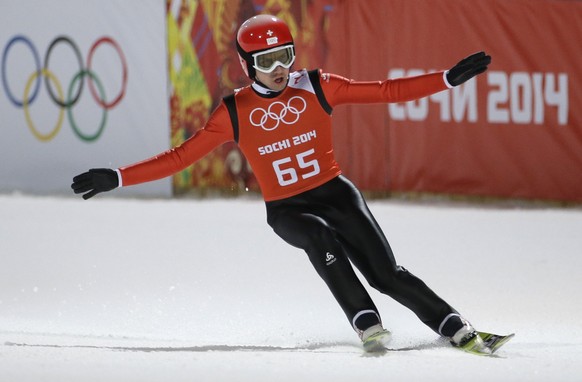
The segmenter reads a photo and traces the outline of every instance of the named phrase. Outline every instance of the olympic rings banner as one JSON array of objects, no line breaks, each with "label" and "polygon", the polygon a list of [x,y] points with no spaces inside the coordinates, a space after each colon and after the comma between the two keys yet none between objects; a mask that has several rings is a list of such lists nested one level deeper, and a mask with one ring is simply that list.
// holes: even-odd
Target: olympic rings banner
[{"label": "olympic rings banner", "polygon": [[[72,176],[91,167],[116,167],[137,161],[169,148],[169,128],[164,3],[158,0],[127,1],[121,0],[60,0],[53,2],[24,0],[17,2],[3,2],[0,6],[3,21],[0,25],[0,114],[2,121],[0,132],[0,192],[17,190],[34,193],[68,193]],[[168,179],[123,192],[130,194],[171,195],[171,184]]]},{"label": "olympic rings banner", "polygon": [[[92,44],[86,62],[82,59],[80,50],[77,44],[68,36],[58,36],[51,41],[44,57],[44,62],[41,68],[39,54],[34,44],[29,38],[23,35],[16,35],[11,38],[4,48],[2,55],[2,86],[6,95],[14,106],[22,108],[26,117],[27,124],[32,134],[40,141],[51,141],[60,130],[63,124],[63,116],[66,109],[73,132],[82,140],[90,142],[99,138],[105,126],[108,111],[120,103],[126,92],[128,72],[126,59],[118,43],[112,37],[101,37]],[[106,43],[111,44],[118,54],[122,65],[122,78],[121,89],[116,97],[110,102],[106,100],[105,91],[102,83],[91,68],[91,63],[95,52],[100,45]],[[10,80],[7,74],[8,70],[8,59],[12,47],[18,43],[21,43],[28,47],[34,59],[36,67],[27,80],[25,85],[23,98],[19,99],[15,96],[9,86]],[[75,121],[72,110],[80,99],[85,81],[86,76],[89,87],[94,100],[103,110],[102,117],[97,131],[93,134],[84,134]],[[58,120],[54,128],[46,134],[39,132],[32,120],[30,110],[39,93],[41,82],[41,76],[45,81],[45,85],[50,99],[56,106],[60,108]],[[49,62],[54,49],[60,42],[69,46],[74,53],[79,65],[79,70],[72,79],[65,94],[59,78],[49,69]],[[96,85],[99,90],[97,94]],[[58,92],[57,96],[54,89]]]}]

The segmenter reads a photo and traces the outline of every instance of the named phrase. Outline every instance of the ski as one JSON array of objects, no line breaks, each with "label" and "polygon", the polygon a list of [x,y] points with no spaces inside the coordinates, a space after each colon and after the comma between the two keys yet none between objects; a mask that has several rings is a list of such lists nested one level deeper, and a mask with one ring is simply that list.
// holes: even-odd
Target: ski
[{"label": "ski", "polygon": [[502,346],[515,336],[514,333],[507,335],[499,335],[490,333],[482,332],[478,332],[479,337],[482,339],[485,346],[490,349],[492,355],[494,353]]},{"label": "ski", "polygon": [[[501,335],[485,332],[475,331],[472,336],[461,345],[455,345],[453,342],[453,346],[468,353],[485,356],[492,356],[499,348],[505,344],[515,336],[515,334]],[[368,337],[363,343],[365,353],[382,353],[403,350],[420,350],[424,347],[416,347],[401,349],[388,348],[387,345],[391,339],[391,333],[385,329]],[[433,345],[423,348],[436,347]]]},{"label": "ski", "polygon": [[497,350],[511,339],[516,334],[500,335],[484,332],[477,331],[474,336],[465,343],[457,347],[464,351],[472,354],[488,356],[493,355]]},{"label": "ski", "polygon": [[390,342],[391,338],[391,332],[384,330],[378,332],[370,336],[365,340],[363,341],[363,345],[365,352],[370,353],[383,352],[387,351],[386,345]]}]

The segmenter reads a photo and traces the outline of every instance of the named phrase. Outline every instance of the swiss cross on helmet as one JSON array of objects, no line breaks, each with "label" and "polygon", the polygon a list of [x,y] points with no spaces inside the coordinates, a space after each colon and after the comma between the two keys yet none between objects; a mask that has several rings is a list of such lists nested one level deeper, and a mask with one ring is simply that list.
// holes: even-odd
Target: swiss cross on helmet
[{"label": "swiss cross on helmet", "polygon": [[246,75],[253,80],[256,75],[256,70],[266,73],[270,73],[278,66],[282,66],[287,69],[292,65],[295,59],[295,54],[293,38],[287,24],[277,17],[269,15],[257,15],[245,21],[240,27],[237,34],[237,49],[239,56],[241,66]]}]

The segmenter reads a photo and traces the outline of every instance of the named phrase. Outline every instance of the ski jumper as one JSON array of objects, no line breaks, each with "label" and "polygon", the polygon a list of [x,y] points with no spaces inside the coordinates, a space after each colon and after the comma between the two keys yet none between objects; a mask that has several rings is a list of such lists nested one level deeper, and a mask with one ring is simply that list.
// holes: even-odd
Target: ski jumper
[{"label": "ski jumper", "polygon": [[355,186],[343,176],[333,153],[331,116],[334,106],[344,104],[402,102],[421,98],[447,89],[443,71],[414,77],[378,81],[356,81],[316,70],[308,71],[304,69],[290,74],[287,87],[282,92],[268,92],[256,84],[245,87],[226,97],[214,111],[204,127],[181,145],[149,159],[120,169],[120,185],[127,186],[167,177],[189,166],[226,141],[236,141],[251,166],[260,186],[266,205],[268,223],[279,236],[290,244],[304,250],[318,273],[325,282],[340,305],[355,330],[359,332],[381,321],[378,310],[351,267],[350,261],[359,269],[370,285],[409,308],[428,326],[441,335],[452,336],[458,328],[443,328],[444,321],[457,312],[416,277],[395,262],[393,253],[381,229],[370,212],[361,194]]}]

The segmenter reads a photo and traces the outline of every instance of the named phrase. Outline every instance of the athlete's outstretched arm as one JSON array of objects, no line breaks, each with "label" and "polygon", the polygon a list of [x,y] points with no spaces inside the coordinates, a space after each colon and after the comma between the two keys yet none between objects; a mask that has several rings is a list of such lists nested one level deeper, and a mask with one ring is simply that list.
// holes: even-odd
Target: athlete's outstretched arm
[{"label": "athlete's outstretched arm", "polygon": [[339,104],[362,103],[379,103],[404,102],[419,99],[461,84],[486,70],[491,61],[491,57],[484,52],[478,52],[467,57],[448,70],[415,76],[377,81],[357,81],[339,76],[334,74],[322,73],[320,77],[320,83],[327,101],[332,108]]},{"label": "athlete's outstretched arm", "polygon": [[140,162],[114,170],[105,168],[92,169],[74,177],[71,187],[75,194],[83,194],[83,199],[87,200],[99,193],[109,191],[118,187],[139,184],[164,178],[182,170],[194,163],[221,144],[233,139],[233,130],[225,104],[221,103],[212,114],[204,127],[182,144],[165,152]]}]

